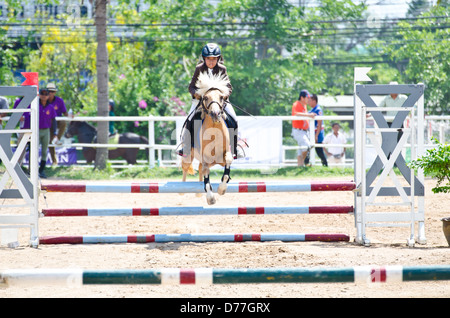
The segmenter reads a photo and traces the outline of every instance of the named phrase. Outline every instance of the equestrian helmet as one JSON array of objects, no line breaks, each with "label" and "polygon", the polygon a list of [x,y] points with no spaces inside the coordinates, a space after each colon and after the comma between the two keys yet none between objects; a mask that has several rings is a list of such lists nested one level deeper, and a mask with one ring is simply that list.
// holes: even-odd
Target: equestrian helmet
[{"label": "equestrian helmet", "polygon": [[221,55],[221,51],[219,46],[215,43],[207,43],[202,50],[202,56],[205,57],[218,57]]}]

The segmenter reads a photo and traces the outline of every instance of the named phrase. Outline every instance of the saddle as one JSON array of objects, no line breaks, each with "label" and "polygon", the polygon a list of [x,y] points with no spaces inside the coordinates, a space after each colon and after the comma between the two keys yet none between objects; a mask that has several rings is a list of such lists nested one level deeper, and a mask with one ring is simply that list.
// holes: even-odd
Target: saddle
[{"label": "saddle", "polygon": [[[241,157],[245,157],[244,147],[246,146],[248,149],[248,144],[244,141],[242,142],[246,145],[238,144],[238,123],[224,110],[226,116],[225,123],[230,133],[230,141],[232,148],[232,152],[235,159],[240,157],[238,157],[238,147],[242,150],[241,152],[243,155]],[[181,140],[183,140],[184,130],[185,128],[190,132],[191,140],[191,148],[194,148],[195,144],[195,140],[199,139],[200,126],[198,131],[194,131],[194,122],[197,120],[202,120],[201,115],[201,107],[197,107],[191,119],[188,118],[192,116],[188,116],[183,125],[181,136]],[[183,151],[182,149],[178,151],[179,155],[183,156]],[[197,143],[198,145],[201,143]]]},{"label": "saddle", "polygon": [[[108,144],[114,145],[118,145],[119,143],[119,137],[120,137],[118,133],[113,133],[115,134],[109,135],[108,140]],[[108,150],[114,150],[118,148],[119,147],[108,147]]]},{"label": "saddle", "polygon": [[[189,120],[189,115],[188,117],[183,124],[182,133],[183,136],[183,130],[186,129],[190,132],[191,140],[191,147],[194,147],[194,141],[199,138],[199,129],[198,131],[194,131],[194,122],[197,120],[203,120],[201,117],[201,108],[198,107],[194,112],[193,118]],[[237,130],[238,126],[237,122],[225,111],[224,111],[226,115],[225,123],[228,129],[232,128],[235,132],[235,136],[237,139]],[[231,137],[230,135],[230,141],[231,139],[232,135]]]}]

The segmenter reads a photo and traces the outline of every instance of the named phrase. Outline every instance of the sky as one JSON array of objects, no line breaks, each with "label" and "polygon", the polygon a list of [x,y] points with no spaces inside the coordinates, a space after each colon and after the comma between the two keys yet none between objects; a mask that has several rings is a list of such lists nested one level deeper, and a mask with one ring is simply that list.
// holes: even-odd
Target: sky
[{"label": "sky", "polygon": [[[369,12],[370,12],[377,18],[403,18],[408,10],[408,6],[411,0],[353,0],[354,3],[360,3],[364,1],[368,7]],[[312,7],[317,6],[318,2],[317,0],[287,0],[292,4],[298,5],[299,4],[303,5],[307,7]],[[428,0],[432,5],[436,4],[437,0]]]},{"label": "sky", "polygon": [[[366,0],[366,4],[368,5],[368,11],[372,14],[379,18],[404,18],[408,9],[408,4],[412,1],[410,0]],[[359,2],[361,1],[356,1]]]}]

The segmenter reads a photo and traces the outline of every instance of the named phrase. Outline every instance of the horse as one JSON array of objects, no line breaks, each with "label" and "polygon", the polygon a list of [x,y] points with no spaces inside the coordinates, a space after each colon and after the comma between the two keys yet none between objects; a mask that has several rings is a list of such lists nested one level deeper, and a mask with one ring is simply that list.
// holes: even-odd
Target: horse
[{"label": "horse", "polygon": [[200,145],[197,147],[192,147],[189,155],[182,159],[182,166],[183,174],[182,181],[185,182],[187,174],[193,174],[192,162],[195,157],[199,162],[199,182],[203,179],[207,202],[210,205],[215,204],[216,200],[213,192],[209,177],[210,173],[210,167],[218,164],[224,167],[224,172],[219,186],[217,191],[219,195],[224,195],[227,189],[227,184],[230,179],[230,168],[233,158],[230,148],[230,137],[228,129],[225,123],[226,115],[224,111],[226,104],[225,97],[229,95],[228,81],[224,76],[216,75],[210,75],[206,72],[200,74],[196,84],[198,88],[197,92],[201,97],[198,107],[201,107],[201,116],[202,122],[200,130]]},{"label": "horse", "polygon": [[[68,127],[64,137],[69,138],[74,136],[78,136],[78,141],[81,143],[92,143],[96,140],[97,134],[97,130],[94,126],[82,121],[72,121]],[[125,159],[128,164],[136,164],[136,159],[139,148],[121,148],[119,147],[108,151],[108,159],[114,159],[121,157]],[[131,132],[127,132],[123,134],[119,134],[119,144],[148,144],[148,139],[145,137]],[[95,159],[96,153],[96,148],[87,147],[83,147],[82,153],[88,163],[92,163]],[[111,144],[112,147],[116,147],[116,144]]]}]

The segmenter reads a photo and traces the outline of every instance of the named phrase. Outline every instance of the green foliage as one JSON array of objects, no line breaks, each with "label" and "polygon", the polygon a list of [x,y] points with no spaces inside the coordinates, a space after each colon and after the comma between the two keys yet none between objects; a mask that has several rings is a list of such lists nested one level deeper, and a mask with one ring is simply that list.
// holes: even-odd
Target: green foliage
[{"label": "green foliage", "polygon": [[[449,10],[449,6],[435,6],[428,11],[422,14],[423,19],[418,19],[412,22],[406,20],[399,23],[397,37],[386,41],[375,41],[373,45],[380,48],[380,53],[385,54],[402,68],[400,74],[400,83],[423,83],[426,85],[425,96],[425,104],[427,113],[442,114],[448,114],[450,110],[450,64],[448,60],[448,56],[450,52],[450,44],[448,40],[450,32],[447,26]],[[438,18],[426,18],[434,16]]]},{"label": "green foliage", "polygon": [[0,76],[1,82],[0,80],[1,85],[7,86],[8,85],[12,85],[13,81],[11,70],[17,63],[17,56],[13,48],[13,43],[8,43],[7,38],[6,32],[0,32],[0,42],[2,43],[0,46]]},{"label": "green foliage", "polygon": [[97,109],[96,95],[97,90],[96,79],[96,44],[90,41],[87,35],[87,31],[83,29],[66,30],[56,27],[41,27],[41,29],[46,31],[42,39],[43,43],[38,50],[33,50],[27,58],[27,71],[35,72],[39,72],[39,80],[45,83],[52,82],[56,83],[58,90],[58,95],[63,98],[68,108],[72,108],[75,112],[83,110],[85,114],[94,114]]},{"label": "green foliage", "polygon": [[[189,110],[191,97],[187,89],[204,44],[208,42],[220,43],[233,87],[231,102],[255,115],[288,115],[300,89],[307,89],[314,94],[353,94],[353,67],[367,64],[351,64],[373,56],[381,56],[389,60],[391,64],[375,64],[370,74],[375,83],[387,83],[393,79],[401,83],[426,83],[425,102],[429,113],[448,113],[450,96],[449,64],[446,58],[449,52],[448,31],[445,19],[428,19],[406,20],[395,26],[395,35],[384,41],[375,41],[372,46],[367,46],[367,33],[349,32],[349,25],[360,26],[355,22],[341,22],[362,20],[367,14],[364,2],[356,4],[349,0],[319,0],[317,7],[299,7],[286,0],[225,0],[212,2],[207,0],[175,1],[145,1],[149,6],[147,10],[138,13],[133,1],[121,0],[109,8],[114,24],[126,26],[127,33],[133,33],[134,37],[115,37],[109,32],[108,44],[109,62],[109,95],[116,103],[115,116],[175,115]],[[28,41],[6,38],[7,27],[0,26],[0,83],[9,84],[13,81],[11,70],[22,66],[29,71],[38,71],[42,81],[57,81],[60,95],[74,111],[86,115],[97,115],[96,47],[92,20],[81,19],[81,25],[72,29],[45,25],[27,28],[31,33]],[[117,122],[116,127],[120,132],[132,130],[144,134],[148,128],[145,123]],[[422,16],[448,16],[448,6],[434,6]],[[17,22],[14,12],[21,9],[17,1],[7,0],[9,22]],[[34,38],[33,31],[43,35],[37,50],[26,45]],[[48,20],[42,22],[62,23],[67,17],[63,15],[54,21]],[[167,135],[163,126],[158,133],[161,139]],[[56,4],[54,0],[40,0],[39,3]],[[343,63],[319,63],[329,59]],[[138,107],[145,102],[147,107]],[[244,114],[237,109],[238,116]]]},{"label": "green foliage", "polygon": [[[425,155],[413,161],[409,164],[410,168],[415,169],[422,168],[425,175],[437,178],[437,182],[436,186],[431,190],[435,193],[450,193],[450,144],[446,143],[446,144],[439,143],[437,147],[433,149],[429,149]],[[445,184],[441,185],[443,182],[447,182]],[[436,142],[438,140],[434,139]]]}]

